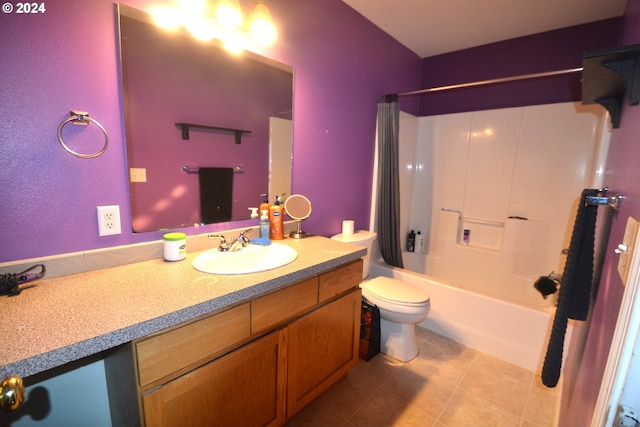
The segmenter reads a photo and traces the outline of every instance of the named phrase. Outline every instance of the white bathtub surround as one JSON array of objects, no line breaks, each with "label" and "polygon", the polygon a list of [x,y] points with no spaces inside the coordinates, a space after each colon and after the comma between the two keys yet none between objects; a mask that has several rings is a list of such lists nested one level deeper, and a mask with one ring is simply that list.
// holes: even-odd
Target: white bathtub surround
[{"label": "white bathtub surround", "polygon": [[[532,286],[538,277],[563,270],[565,257],[560,252],[568,246],[577,201],[583,188],[602,186],[601,174],[608,147],[608,130],[602,107],[595,105],[584,106],[579,103],[562,103],[417,118],[402,112],[400,122],[401,228],[406,235],[411,229],[422,232],[416,239],[416,252],[402,255],[405,268],[487,295],[531,307],[547,307],[553,305],[555,297],[544,299]],[[469,230],[469,242],[463,242],[464,230]]]}]

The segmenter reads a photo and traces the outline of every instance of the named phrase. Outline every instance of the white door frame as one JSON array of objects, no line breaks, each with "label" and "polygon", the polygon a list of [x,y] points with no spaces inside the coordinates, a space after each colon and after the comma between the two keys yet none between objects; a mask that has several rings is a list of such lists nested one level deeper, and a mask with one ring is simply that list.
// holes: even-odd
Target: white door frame
[{"label": "white door frame", "polygon": [[611,346],[592,421],[591,427],[605,427],[612,426],[618,411],[618,406],[621,399],[629,370],[635,344],[640,328],[640,258],[640,237],[637,237],[633,247],[637,249],[632,257],[627,285],[625,289]]}]

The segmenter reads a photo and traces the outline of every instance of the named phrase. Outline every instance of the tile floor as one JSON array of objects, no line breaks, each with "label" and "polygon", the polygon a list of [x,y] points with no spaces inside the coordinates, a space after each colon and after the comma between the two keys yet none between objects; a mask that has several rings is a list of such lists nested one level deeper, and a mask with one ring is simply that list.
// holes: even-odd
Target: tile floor
[{"label": "tile floor", "polygon": [[557,390],[544,387],[540,382],[539,375],[462,345],[424,329],[418,327],[418,336],[420,340],[420,354],[413,361],[402,363],[381,353],[368,362],[361,360],[349,375],[287,423],[286,427],[310,426],[377,427],[421,426],[426,427],[548,427],[553,425],[553,421]]}]

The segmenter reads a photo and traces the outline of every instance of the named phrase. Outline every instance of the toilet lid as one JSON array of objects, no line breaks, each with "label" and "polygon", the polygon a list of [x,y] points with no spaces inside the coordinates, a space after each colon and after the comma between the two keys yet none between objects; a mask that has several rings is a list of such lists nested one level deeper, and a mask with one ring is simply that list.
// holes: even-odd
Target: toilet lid
[{"label": "toilet lid", "polygon": [[429,301],[430,298],[428,294],[420,288],[396,279],[385,277],[376,277],[362,284],[363,292],[370,294],[375,297],[401,305],[422,305]]}]

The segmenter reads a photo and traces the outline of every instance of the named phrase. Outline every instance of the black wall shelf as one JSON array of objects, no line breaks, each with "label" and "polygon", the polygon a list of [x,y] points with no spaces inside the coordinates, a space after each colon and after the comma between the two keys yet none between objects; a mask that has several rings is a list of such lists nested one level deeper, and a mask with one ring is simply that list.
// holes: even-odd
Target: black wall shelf
[{"label": "black wall shelf", "polygon": [[606,108],[610,115],[613,128],[618,128],[620,124],[620,117],[624,96],[628,91],[629,105],[637,105],[640,101],[640,44],[600,50],[585,53],[583,57],[582,103],[587,104],[597,103]]},{"label": "black wall shelf", "polygon": [[241,139],[243,134],[251,133],[251,131],[238,129],[228,128],[188,123],[175,123],[175,125],[181,128],[183,140],[189,140],[189,130],[193,128],[197,129],[214,130],[216,131],[231,132],[235,134],[235,144],[241,144]]}]

